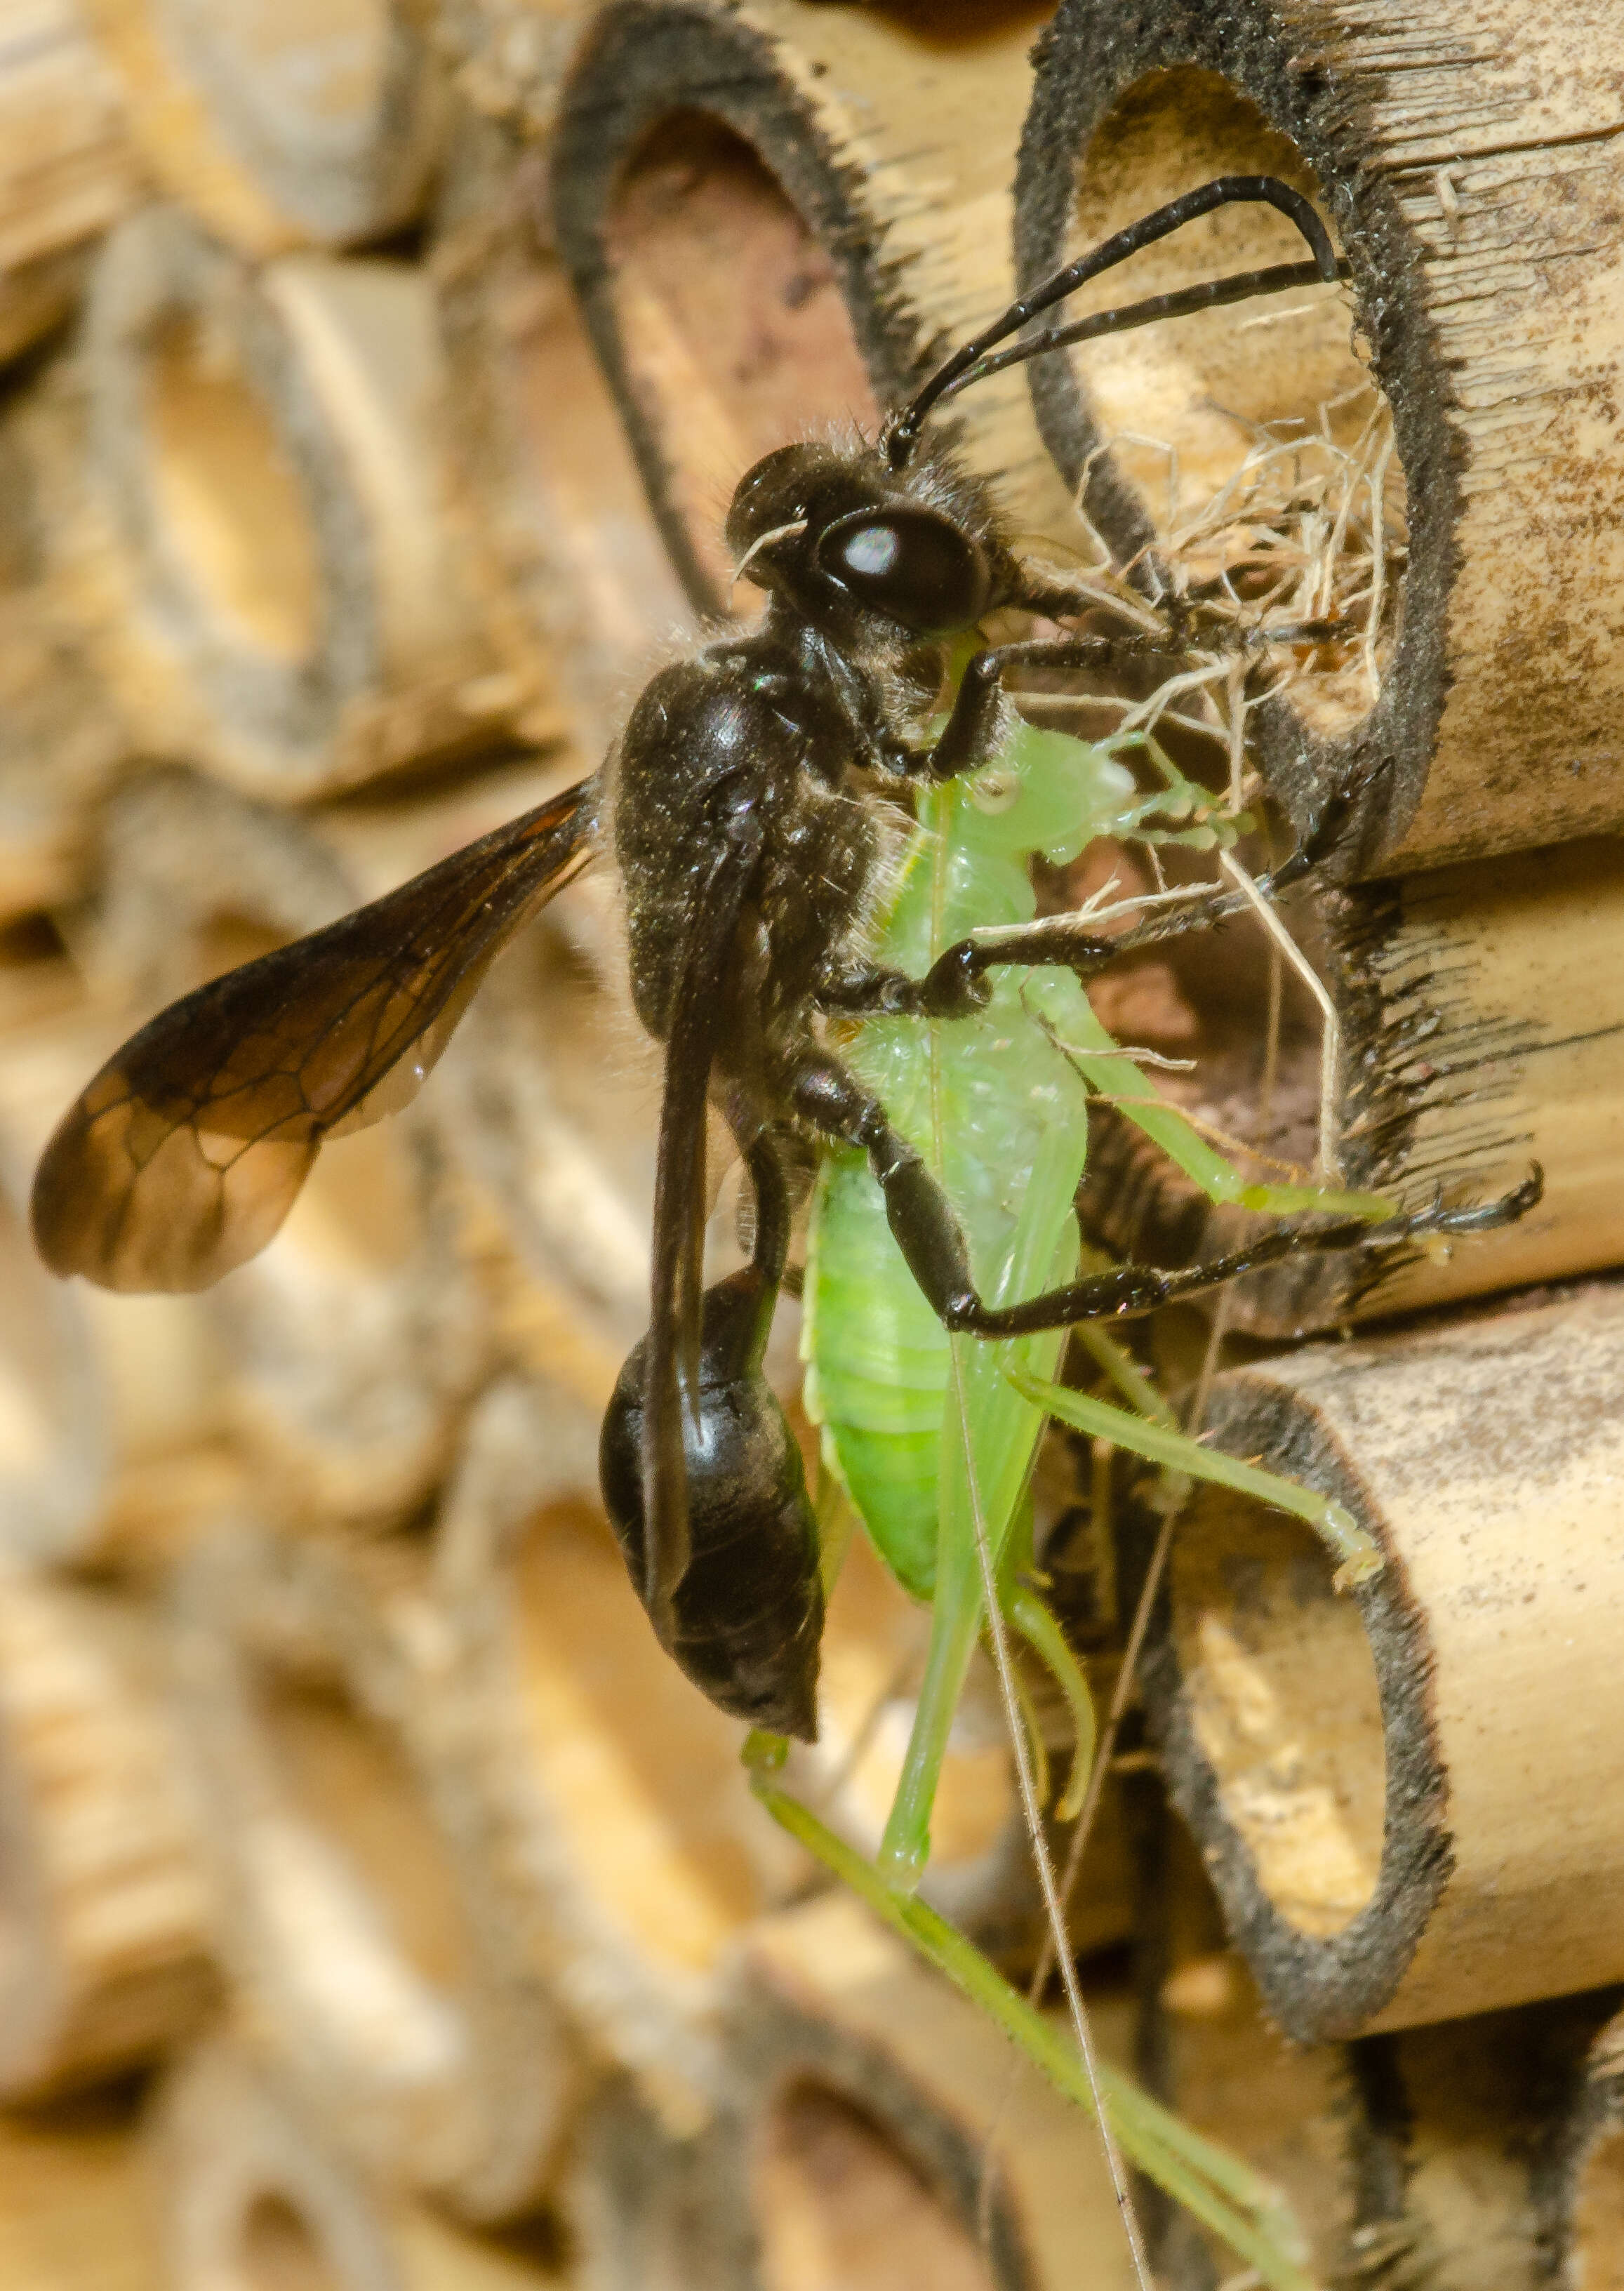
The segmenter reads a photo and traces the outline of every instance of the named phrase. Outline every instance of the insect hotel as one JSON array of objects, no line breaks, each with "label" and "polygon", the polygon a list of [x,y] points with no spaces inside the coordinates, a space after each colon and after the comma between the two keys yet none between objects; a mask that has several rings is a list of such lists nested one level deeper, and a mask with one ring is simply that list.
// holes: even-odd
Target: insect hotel
[{"label": "insect hotel", "polygon": [[56,2291],[1620,2291],[1624,2279],[1624,22],[1612,0],[0,0],[0,2285]]}]

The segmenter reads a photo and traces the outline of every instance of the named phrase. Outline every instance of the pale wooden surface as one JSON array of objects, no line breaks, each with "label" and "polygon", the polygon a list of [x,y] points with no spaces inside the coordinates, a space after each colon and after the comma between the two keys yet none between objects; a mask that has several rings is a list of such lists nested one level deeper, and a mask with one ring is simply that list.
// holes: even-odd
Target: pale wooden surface
[{"label": "pale wooden surface", "polygon": [[1246,1502],[1201,1500],[1173,1575],[1178,1678],[1175,1780],[1274,2015],[1296,2037],[1396,2027],[1597,1985],[1624,1976],[1624,1854],[1617,1819],[1624,1730],[1617,1651],[1624,1589],[1615,1524],[1624,1443],[1624,1291],[1607,1286],[1546,1306],[1467,1319],[1421,1335],[1310,1348],[1220,1378],[1212,1418],[1223,1444],[1337,1493],[1377,1537],[1387,1563],[1355,1601],[1331,1595],[1329,1561],[1306,1531]]}]

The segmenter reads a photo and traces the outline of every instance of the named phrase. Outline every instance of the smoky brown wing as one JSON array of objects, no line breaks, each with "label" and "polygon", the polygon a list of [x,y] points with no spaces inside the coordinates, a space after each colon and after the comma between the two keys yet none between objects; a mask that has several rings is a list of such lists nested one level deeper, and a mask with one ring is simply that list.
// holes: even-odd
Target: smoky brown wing
[{"label": "smoky brown wing", "polygon": [[499,948],[590,856],[596,784],[591,780],[494,831],[377,901],[318,932],[222,976],[161,1012],[109,1059],[58,1126],[36,1172],[31,1209],[35,1239],[45,1263],[63,1277],[80,1273],[110,1290],[189,1290],[205,1287],[263,1248],[285,1217],[324,1138],[383,1117],[415,1094]]}]

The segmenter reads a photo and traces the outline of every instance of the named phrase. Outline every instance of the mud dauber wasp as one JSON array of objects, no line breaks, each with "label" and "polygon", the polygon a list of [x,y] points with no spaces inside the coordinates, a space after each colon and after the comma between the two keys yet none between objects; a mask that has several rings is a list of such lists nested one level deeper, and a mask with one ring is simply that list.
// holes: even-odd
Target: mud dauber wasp
[{"label": "mud dauber wasp", "polygon": [[[1060,635],[977,651],[935,742],[919,745],[921,711],[904,672],[921,647],[963,638],[999,607],[1063,621],[1078,602],[1017,562],[988,490],[921,429],[938,404],[1007,365],[1114,330],[1339,275],[1326,229],[1304,197],[1274,178],[1224,177],[1162,206],[1025,295],[942,365],[871,443],[784,445],[740,480],[725,523],[728,548],[769,599],[760,623],[655,675],[602,770],[336,924],[229,973],[160,1013],[108,1062],[62,1121],[42,1160],[33,1199],[34,1235],[49,1266],[121,1290],[202,1288],[253,1255],[277,1231],[324,1140],[375,1121],[414,1096],[502,945],[598,853],[616,867],[624,894],[633,1001],[643,1026],[666,1049],[655,1210],[651,1329],[624,1366],[603,1428],[602,1477],[607,1505],[658,1637],[720,1707],[773,1732],[811,1737],[822,1613],[816,1532],[798,1449],[760,1369],[791,1229],[784,1139],[860,1146],[882,1189],[888,1224],[919,1288],[948,1330],[996,1338],[1148,1310],[1300,1250],[1391,1246],[1423,1234],[1479,1231],[1518,1218],[1538,1196],[1538,1178],[1484,1208],[1427,1210],[1375,1226],[1346,1218],[1273,1226],[1231,1253],[1170,1273],[1128,1265],[995,1310],[977,1295],[956,1216],[927,1167],[821,1036],[824,1017],[955,1017],[980,1008],[994,965],[1062,965],[1084,978],[1123,953],[1236,912],[1238,894],[1214,889],[1109,939],[1066,915],[959,942],[916,979],[866,960],[864,932],[883,863],[880,811],[887,797],[976,770],[997,740],[1008,669],[1094,667],[1121,653],[1177,652],[1179,641]],[[1313,260],[1219,280],[1033,334],[1028,324],[1089,280],[1193,219],[1236,200],[1272,204],[1302,231]],[[730,1126],[754,1186],[754,1251],[744,1270],[703,1288],[706,1109],[714,1102]],[[1326,853],[1331,823],[1271,880],[1274,890]]]}]

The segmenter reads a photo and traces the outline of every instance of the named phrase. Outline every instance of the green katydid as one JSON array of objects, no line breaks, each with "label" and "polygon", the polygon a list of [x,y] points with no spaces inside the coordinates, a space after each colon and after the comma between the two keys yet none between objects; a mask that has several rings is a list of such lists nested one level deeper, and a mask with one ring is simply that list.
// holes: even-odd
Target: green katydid
[{"label": "green katydid", "polygon": [[[1234,1483],[1309,1521],[1331,1545],[1345,1583],[1374,1572],[1379,1555],[1342,1507],[1310,1491],[1210,1451],[1182,1433],[1109,1336],[1089,1330],[1095,1353],[1134,1404],[1124,1409],[1057,1386],[1063,1330],[1000,1342],[948,1336],[918,1290],[888,1230],[882,1197],[862,1154],[828,1156],[815,1192],[803,1299],[807,1408],[821,1429],[823,1459],[883,1560],[910,1595],[931,1606],[930,1638],[909,1748],[875,1864],[869,1865],[768,1779],[776,1761],[771,1739],[755,1738],[750,1754],[771,1811],[1007,2028],[1070,2091],[1098,2100],[1122,2150],[1230,2241],[1271,2285],[1302,2285],[1301,2254],[1268,2189],[1125,2083],[1089,2062],[1089,2074],[964,1940],[912,1895],[929,1859],[931,1805],[967,1668],[989,1624],[988,1602],[1051,1671],[1073,1713],[1076,1742],[1060,1817],[1076,1813],[1090,1772],[1095,1724],[1086,1677],[1033,1580],[1030,1474],[1039,1438],[1050,1414],[1173,1472]],[[1278,1214],[1314,1207],[1378,1222],[1394,1213],[1382,1197],[1248,1183],[1108,1034],[1069,971],[1003,969],[982,1013],[945,1023],[876,1018],[856,1029],[843,1053],[943,1182],[966,1229],[980,1293],[1001,1304],[1033,1295],[1074,1274],[1081,1246],[1073,1204],[1086,1162],[1089,1091],[1111,1097],[1213,1200]],[[991,768],[925,795],[876,935],[876,956],[915,975],[966,931],[1025,921],[1035,912],[1030,856],[1067,863],[1097,836],[1229,847],[1244,824],[1183,777],[1143,735],[1090,744],[1019,722]],[[1166,785],[1142,796],[1120,754],[1131,744],[1147,745]]]}]

